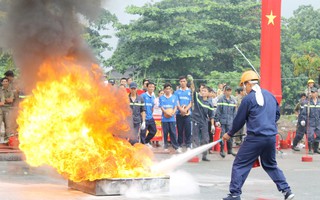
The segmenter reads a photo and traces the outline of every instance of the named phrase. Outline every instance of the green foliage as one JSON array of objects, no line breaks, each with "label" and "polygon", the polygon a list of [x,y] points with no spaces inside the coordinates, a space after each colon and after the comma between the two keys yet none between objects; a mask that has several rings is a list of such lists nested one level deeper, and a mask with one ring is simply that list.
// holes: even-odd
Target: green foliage
[{"label": "green foliage", "polygon": [[11,55],[7,53],[3,52],[0,55],[0,78],[2,77],[4,73],[8,70],[15,70],[15,66]]},{"label": "green foliage", "polygon": [[131,6],[127,9],[127,13],[141,15],[139,19],[128,25],[124,25],[118,26],[119,31],[118,35],[120,39],[118,47],[108,63],[123,73],[129,67],[134,67],[142,75],[147,74],[151,74],[156,77],[170,78],[179,76],[180,75],[191,74],[196,78],[202,77],[214,70],[222,72],[236,70],[241,71],[243,66],[248,65],[234,47],[234,45],[238,45],[241,49],[245,51],[250,58],[258,59],[256,56],[259,51],[259,43],[260,5],[252,1],[224,1],[218,2],[210,0],[165,0],[154,4],[148,4],[142,7]]},{"label": "green foliage", "polygon": [[213,88],[217,88],[217,85],[220,83],[225,83],[229,85],[235,90],[235,88],[239,87],[240,78],[242,73],[240,72],[233,71],[231,72],[226,72],[212,71],[210,74],[205,76],[206,79],[208,79],[207,85]]},{"label": "green foliage", "polygon": [[316,78],[319,72],[317,71],[320,63],[319,55],[320,45],[320,10],[314,10],[312,6],[300,6],[294,13],[293,17],[287,19],[283,19],[282,34],[282,71],[283,99],[282,104],[285,109],[293,108],[297,101],[300,93],[304,92],[308,78]]}]

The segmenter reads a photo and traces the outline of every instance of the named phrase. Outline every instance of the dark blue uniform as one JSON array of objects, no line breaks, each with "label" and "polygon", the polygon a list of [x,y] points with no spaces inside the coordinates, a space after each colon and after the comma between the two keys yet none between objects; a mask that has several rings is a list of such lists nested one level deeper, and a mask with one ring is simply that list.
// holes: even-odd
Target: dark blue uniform
[{"label": "dark blue uniform", "polygon": [[296,135],[293,141],[293,149],[297,146],[298,142],[303,138],[303,136],[306,132],[306,126],[302,126],[301,123],[302,119],[303,121],[302,112],[303,110],[305,105],[308,103],[307,100],[306,100],[299,102],[300,106],[298,118],[296,133]]},{"label": "dark blue uniform", "polygon": [[[220,138],[222,137],[224,133],[228,132],[231,128],[233,121],[237,111],[236,110],[236,105],[237,107],[236,100],[232,97],[230,95],[230,98],[228,100],[224,94],[218,101],[217,103],[217,107],[214,120],[216,121],[214,122],[220,122],[221,126],[221,133]],[[228,153],[231,154],[232,152],[232,143],[233,143],[232,139],[231,139],[227,141],[227,145]],[[220,145],[221,146],[220,151],[223,152],[224,148],[224,142],[221,142]]]},{"label": "dark blue uniform", "polygon": [[[309,100],[311,101],[304,105],[304,109],[302,111],[302,120],[306,121],[307,130],[308,140],[309,149],[310,151],[313,147],[314,149],[314,151],[318,153],[318,148],[320,140],[320,102],[318,98],[317,98],[315,103],[312,98]],[[314,134],[316,134],[316,138],[314,138]]]},{"label": "dark blue uniform", "polygon": [[[208,120],[210,120],[214,118],[214,111],[212,103],[209,99],[205,100],[195,92],[193,94],[194,103],[194,107],[192,115],[192,138],[194,146],[195,147],[209,143],[208,124]],[[203,154],[203,158],[207,159],[206,156],[207,156],[207,152],[206,150]]]},{"label": "dark blue uniform", "polygon": [[276,141],[277,127],[276,123],[280,117],[279,107],[277,101],[271,93],[265,90],[261,90],[264,98],[264,106],[258,106],[255,96],[255,91],[252,90],[242,101],[235,118],[233,122],[232,128],[228,133],[229,137],[233,135],[242,128],[246,122],[247,128],[247,136],[242,144],[234,161],[232,171],[232,175],[230,185],[230,193],[233,195],[238,196],[242,193],[241,189],[256,159],[260,157],[262,167],[269,175],[276,185],[279,191],[286,192],[290,191],[290,188],[286,180],[282,171],[277,167],[276,156],[276,150],[275,143]]},{"label": "dark blue uniform", "polygon": [[134,133],[133,138],[129,141],[133,144],[139,142],[139,138],[138,137],[140,125],[142,121],[142,117],[141,113],[144,112],[145,112],[145,105],[144,101],[142,97],[137,95],[135,101],[133,102],[131,98],[131,94],[129,94],[130,106],[131,110],[132,108],[132,113],[133,125]]}]

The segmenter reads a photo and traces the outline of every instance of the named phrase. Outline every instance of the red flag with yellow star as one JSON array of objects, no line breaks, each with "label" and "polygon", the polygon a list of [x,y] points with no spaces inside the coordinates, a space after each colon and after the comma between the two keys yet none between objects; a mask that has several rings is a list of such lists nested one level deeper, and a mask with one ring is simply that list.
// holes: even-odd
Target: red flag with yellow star
[{"label": "red flag with yellow star", "polygon": [[278,102],[280,103],[282,98],[281,79],[280,54],[281,51],[280,46],[281,41],[280,37],[281,23],[281,0],[262,0],[262,17],[261,24],[262,22],[261,37],[261,67],[260,71],[261,81],[261,87],[269,91],[274,94]]}]

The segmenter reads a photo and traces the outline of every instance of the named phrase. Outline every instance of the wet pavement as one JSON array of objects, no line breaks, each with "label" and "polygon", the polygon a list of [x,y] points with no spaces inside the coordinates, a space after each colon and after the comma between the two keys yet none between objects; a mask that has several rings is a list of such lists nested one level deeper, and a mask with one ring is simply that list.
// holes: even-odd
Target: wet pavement
[{"label": "wet pavement", "polygon": [[[132,189],[122,196],[104,196],[100,197],[94,196],[77,191],[68,188],[67,181],[53,169],[48,166],[43,166],[38,168],[30,167],[23,161],[0,161],[0,200],[57,200],[104,200],[146,199],[151,199],[156,200],[160,199],[173,200],[191,200],[195,199],[200,200],[219,200],[227,194],[232,164],[234,158],[229,155],[223,160],[217,152],[209,155],[210,162],[191,163],[189,162],[182,165],[171,174],[170,191],[163,193],[146,193]],[[277,153],[277,160],[280,168],[283,170],[289,184],[296,195],[295,200],[304,200],[302,199],[315,200],[320,199],[319,179],[320,169],[320,155],[313,155],[313,162],[302,162],[301,159],[304,155],[304,151],[295,153],[290,150],[283,150],[283,153]],[[253,168],[244,186],[242,199],[247,200],[278,200],[283,199],[282,193],[278,192],[275,185],[261,167]],[[167,154],[155,154],[158,161],[171,157],[173,155]]]}]

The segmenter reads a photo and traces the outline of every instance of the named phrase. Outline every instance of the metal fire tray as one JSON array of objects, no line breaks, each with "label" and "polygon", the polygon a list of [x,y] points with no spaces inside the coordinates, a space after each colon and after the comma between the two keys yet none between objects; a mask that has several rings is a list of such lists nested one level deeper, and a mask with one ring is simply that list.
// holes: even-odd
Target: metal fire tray
[{"label": "metal fire tray", "polygon": [[93,181],[89,181],[75,182],[68,180],[68,187],[77,190],[94,195],[99,196],[103,196],[120,195],[125,193],[130,187],[134,187],[136,191],[147,192],[165,192],[169,191],[169,183],[170,179],[168,175],[164,177],[156,177],[134,178],[119,178],[101,179]]}]

